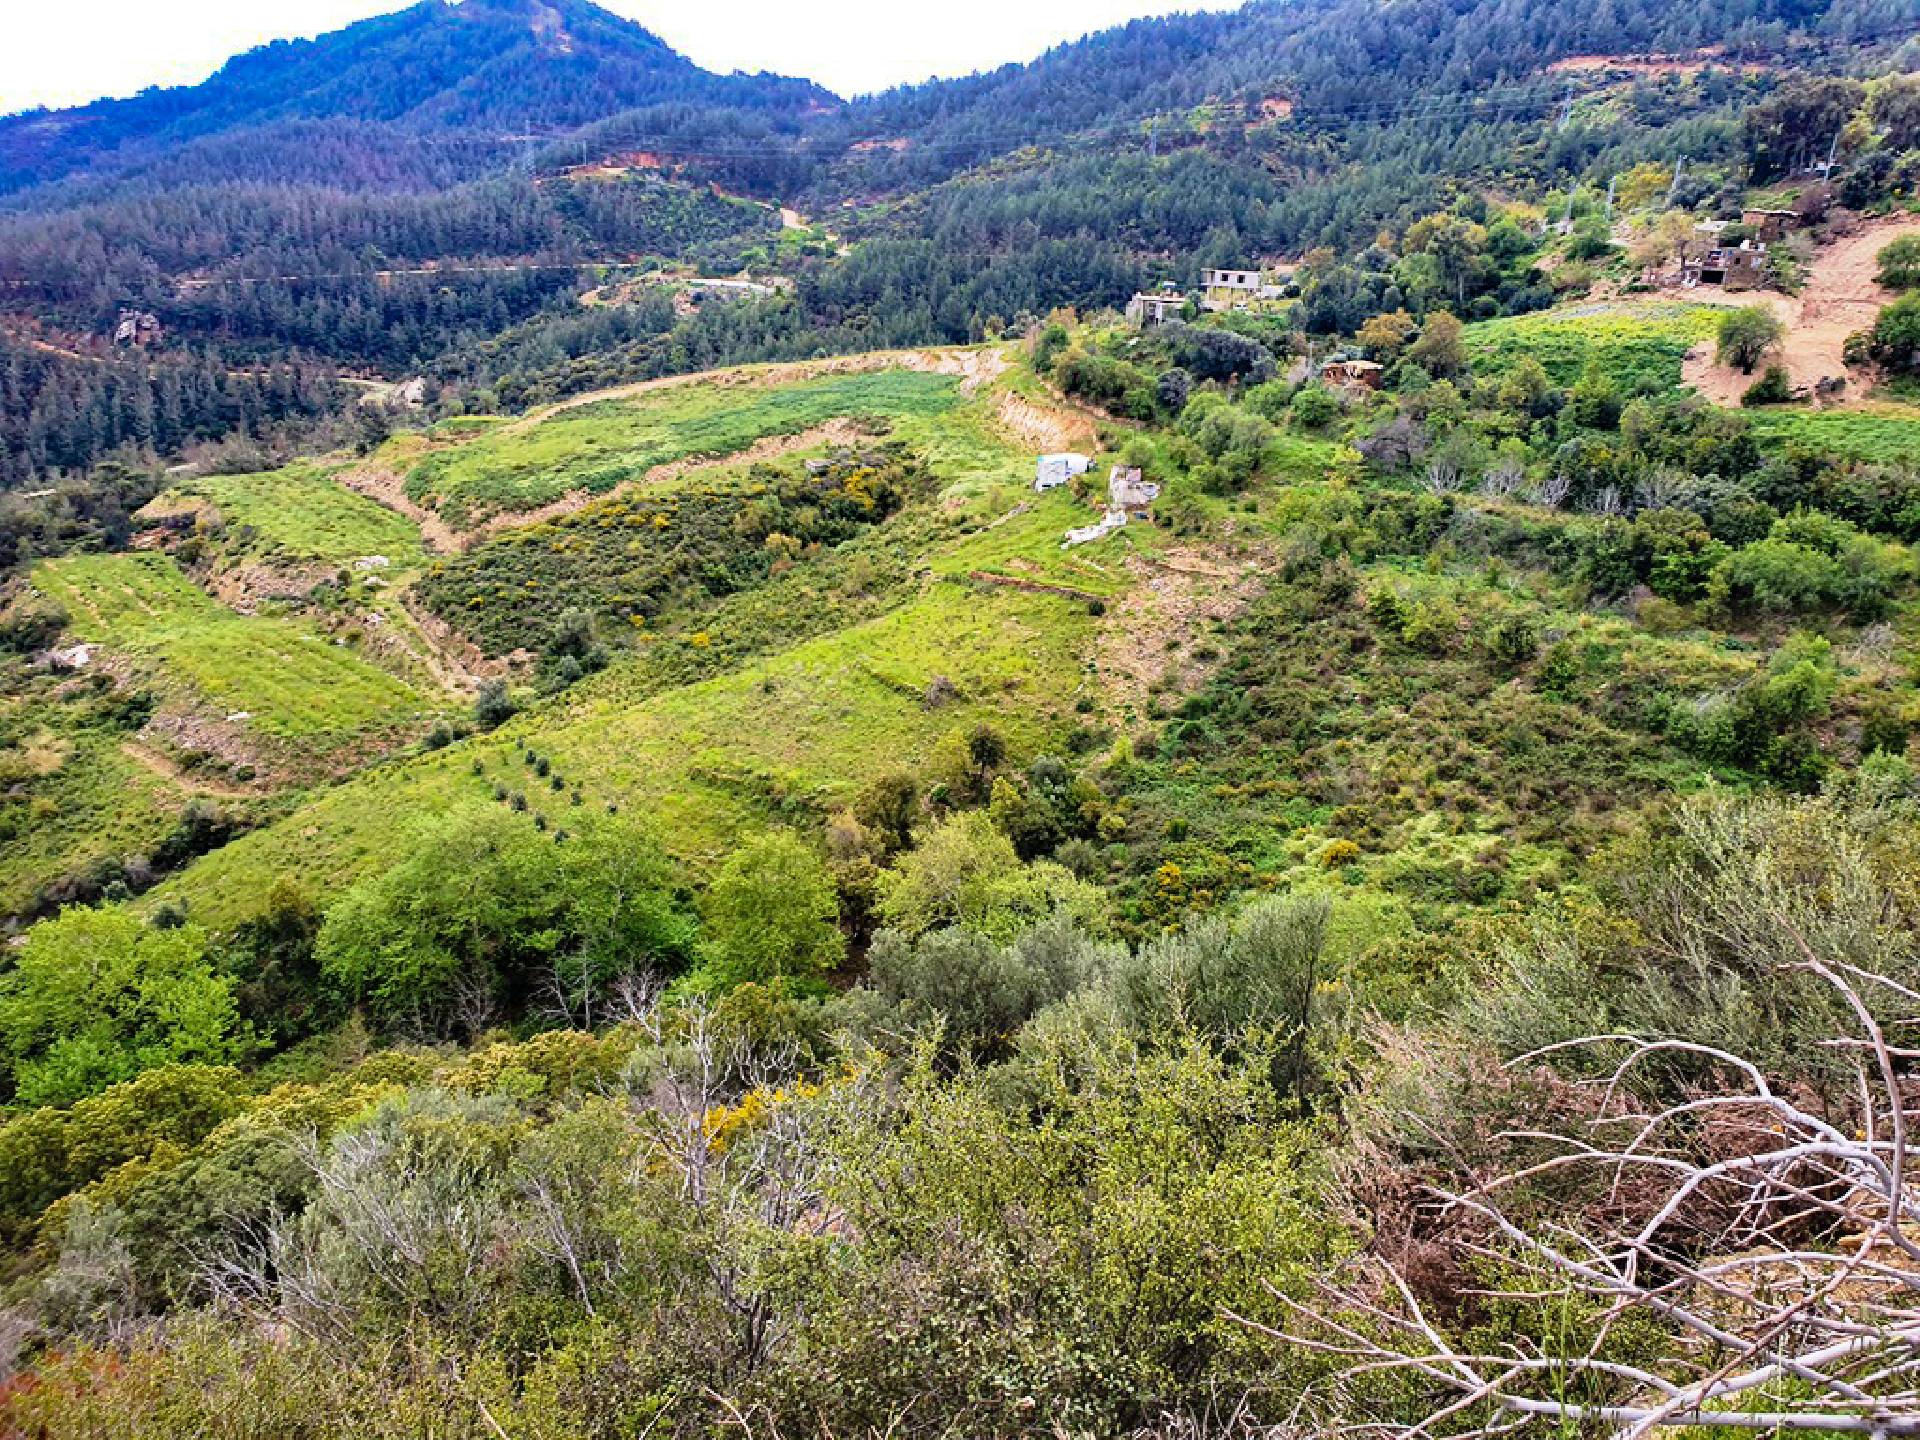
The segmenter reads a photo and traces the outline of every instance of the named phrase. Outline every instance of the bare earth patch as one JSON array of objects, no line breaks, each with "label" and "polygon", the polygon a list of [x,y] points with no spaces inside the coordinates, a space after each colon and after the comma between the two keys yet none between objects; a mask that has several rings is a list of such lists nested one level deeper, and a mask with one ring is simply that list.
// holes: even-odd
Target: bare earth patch
[{"label": "bare earth patch", "polygon": [[1001,397],[997,413],[1000,424],[1014,437],[1042,453],[1076,452],[1091,453],[1099,448],[1098,436],[1092,419],[1083,413],[1060,406],[1040,404],[1010,392]]},{"label": "bare earth patch", "polygon": [[[1785,365],[1793,385],[1811,390],[1822,378],[1849,378],[1849,386],[1835,404],[1859,403],[1866,398],[1857,377],[1850,377],[1842,354],[1847,337],[1871,326],[1881,308],[1897,297],[1875,283],[1878,253],[1886,244],[1903,235],[1920,234],[1920,218],[1908,216],[1866,224],[1857,232],[1825,246],[1813,258],[1800,296],[1787,296],[1765,291],[1727,292],[1719,287],[1701,286],[1683,293],[1688,300],[1732,306],[1766,304],[1781,319],[1787,330],[1777,362]],[[1686,356],[1682,380],[1716,403],[1735,406],[1756,377],[1715,362],[1713,343],[1705,340]]]},{"label": "bare earth patch", "polygon": [[215,780],[187,770],[165,752],[133,740],[121,744],[122,753],[139,766],[192,794],[239,800],[257,798],[261,791]]},{"label": "bare earth patch", "polygon": [[1134,555],[1126,562],[1135,582],[1111,602],[1096,643],[1096,661],[1112,702],[1135,715],[1144,715],[1156,688],[1180,697],[1193,692],[1209,677],[1218,659],[1202,659],[1193,653],[1197,643],[1210,634],[1214,623],[1235,617],[1261,588],[1260,572],[1252,562],[1232,560],[1213,547],[1174,547],[1155,558]]},{"label": "bare earth patch", "polygon": [[417,504],[406,493],[404,475],[385,468],[374,467],[347,472],[339,477],[340,483],[414,521],[420,528],[423,543],[430,552],[442,554],[456,553],[464,548],[461,538],[436,512]]}]

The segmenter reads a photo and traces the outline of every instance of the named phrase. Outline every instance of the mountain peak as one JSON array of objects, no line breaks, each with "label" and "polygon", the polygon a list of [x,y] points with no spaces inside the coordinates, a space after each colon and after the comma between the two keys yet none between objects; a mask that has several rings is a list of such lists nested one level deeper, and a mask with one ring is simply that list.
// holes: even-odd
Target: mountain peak
[{"label": "mountain peak", "polygon": [[393,124],[413,132],[497,139],[504,134],[559,133],[624,110],[675,102],[797,114],[835,98],[811,82],[768,76],[719,75],[706,71],[642,26],[584,0],[421,0],[410,6],[307,40],[277,41],[236,56],[205,82],[61,111],[0,118],[0,193],[59,178],[84,168],[133,164],[157,149],[280,122],[342,118]]}]

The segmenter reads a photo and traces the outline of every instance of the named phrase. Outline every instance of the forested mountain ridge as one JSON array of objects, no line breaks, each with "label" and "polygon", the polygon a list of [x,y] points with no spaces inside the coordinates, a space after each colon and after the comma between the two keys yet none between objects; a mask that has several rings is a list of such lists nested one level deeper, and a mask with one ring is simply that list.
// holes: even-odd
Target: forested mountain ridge
[{"label": "forested mountain ridge", "polygon": [[584,0],[423,0],[415,5],[311,40],[277,42],[236,57],[205,82],[55,112],[35,111],[0,120],[0,193],[17,190],[90,166],[146,163],[170,146],[290,120],[341,119],[374,122],[419,135],[476,137],[508,147],[625,109],[666,102],[697,103],[792,114],[836,104],[835,96],[807,82],[768,76],[718,76],[703,70],[647,31]]}]

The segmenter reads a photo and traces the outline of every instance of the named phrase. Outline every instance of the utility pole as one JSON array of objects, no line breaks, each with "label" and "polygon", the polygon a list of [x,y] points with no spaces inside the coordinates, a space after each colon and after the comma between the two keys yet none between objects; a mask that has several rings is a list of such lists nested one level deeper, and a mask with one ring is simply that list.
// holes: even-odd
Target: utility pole
[{"label": "utility pole", "polygon": [[1666,199],[1666,208],[1670,208],[1674,205],[1683,173],[1684,163],[1684,155],[1676,159],[1673,178]]},{"label": "utility pole", "polygon": [[1149,158],[1157,158],[1157,117],[1149,117]]},{"label": "utility pole", "polygon": [[1605,218],[1610,230],[1613,221],[1615,197],[1617,181],[1617,175],[1610,175],[1606,196],[1605,209]]},{"label": "utility pole", "polygon": [[1559,119],[1557,128],[1562,132],[1568,127],[1571,121],[1575,100],[1573,84],[1569,82],[1562,110]]}]

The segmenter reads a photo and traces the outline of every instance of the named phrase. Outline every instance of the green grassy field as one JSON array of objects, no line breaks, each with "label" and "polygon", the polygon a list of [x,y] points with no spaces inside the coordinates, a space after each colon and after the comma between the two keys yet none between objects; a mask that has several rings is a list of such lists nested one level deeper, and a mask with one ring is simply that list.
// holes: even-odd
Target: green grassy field
[{"label": "green grassy field", "polygon": [[625,481],[639,479],[656,466],[694,456],[726,457],[768,437],[795,434],[838,417],[870,415],[894,419],[945,414],[959,402],[958,380],[949,376],[897,370],[833,376],[777,387],[752,382],[674,387],[630,398],[605,400],[564,410],[532,426],[493,428],[467,443],[426,454],[408,474],[407,491],[415,500],[437,506],[459,523],[478,511],[512,511],[534,508],[575,490],[603,493]]},{"label": "green grassy field", "polygon": [[178,684],[205,706],[226,713],[247,712],[250,725],[265,734],[289,740],[308,740],[422,721],[434,709],[426,696],[304,624],[289,619],[242,616],[225,609],[195,586],[170,558],[156,553],[80,556],[43,562],[33,570],[33,586],[66,609],[74,636],[158,662],[163,679]]},{"label": "green grassy field", "polygon": [[60,701],[38,696],[9,705],[0,720],[0,773],[5,776],[5,794],[0,796],[0,913],[14,913],[31,903],[41,886],[58,877],[83,871],[96,862],[150,851],[175,825],[186,794],[175,782],[136,762],[121,729],[90,714],[98,707],[85,700]]},{"label": "green grassy field", "polygon": [[[409,845],[409,817],[440,812],[452,802],[491,797],[495,783],[524,794],[555,828],[567,826],[574,784],[595,810],[610,802],[656,823],[668,848],[699,871],[718,860],[736,836],[755,826],[814,823],[872,776],[892,767],[923,767],[942,742],[990,719],[1022,755],[1057,743],[1074,722],[1073,703],[1093,618],[1073,600],[1012,590],[942,582],[890,614],[805,643],[712,679],[636,702],[627,697],[622,664],[494,732],[430,754],[389,762],[321,795],[284,820],[249,834],[197,862],[154,894],[192,896],[196,917],[220,926],[245,916],[276,875],[291,875],[323,894],[401,856]],[[557,793],[518,762],[514,749],[521,739],[534,745],[569,787]],[[928,703],[928,686],[945,676],[958,694],[947,703]]]},{"label": "green grassy field", "polygon": [[323,468],[298,465],[275,471],[251,474],[204,476],[184,483],[157,502],[164,509],[173,496],[202,499],[216,507],[232,535],[243,527],[253,533],[248,548],[260,550],[264,558],[345,563],[367,556],[384,556],[398,569],[418,564],[423,554],[417,525],[375,501],[343,487]]},{"label": "green grassy field", "polygon": [[1667,389],[1680,385],[1683,357],[1693,345],[1712,335],[1723,310],[1709,306],[1662,304],[1621,308],[1597,305],[1475,323],[1466,327],[1463,339],[1477,374],[1502,374],[1527,357],[1537,359],[1557,385],[1572,385],[1592,361],[1626,390]]},{"label": "green grassy field", "polygon": [[1781,407],[1749,411],[1756,434],[1767,444],[1798,445],[1824,453],[1872,463],[1911,464],[1920,456],[1920,409],[1886,405],[1859,411],[1820,411]]}]

